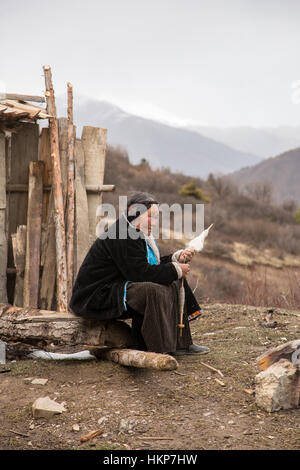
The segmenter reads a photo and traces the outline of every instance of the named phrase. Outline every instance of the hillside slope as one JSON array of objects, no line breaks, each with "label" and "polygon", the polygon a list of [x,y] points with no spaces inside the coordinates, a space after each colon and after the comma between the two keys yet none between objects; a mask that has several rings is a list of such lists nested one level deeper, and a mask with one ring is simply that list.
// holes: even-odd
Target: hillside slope
[{"label": "hillside slope", "polygon": [[278,156],[267,159],[254,166],[242,169],[227,176],[232,180],[241,188],[249,184],[259,182],[267,182],[272,184],[274,198],[277,202],[285,200],[292,199],[300,203],[300,186],[299,182],[300,168],[300,147],[284,153]]}]

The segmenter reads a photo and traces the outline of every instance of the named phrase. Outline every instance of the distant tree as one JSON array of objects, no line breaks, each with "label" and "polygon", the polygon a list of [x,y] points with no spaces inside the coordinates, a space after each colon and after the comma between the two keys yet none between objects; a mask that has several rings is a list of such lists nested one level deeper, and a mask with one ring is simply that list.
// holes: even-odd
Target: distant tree
[{"label": "distant tree", "polygon": [[233,191],[234,187],[233,183],[230,181],[226,181],[221,178],[217,178],[211,173],[210,173],[207,180],[207,184],[211,187],[218,198],[223,198],[223,199],[231,195]]},{"label": "distant tree", "polygon": [[282,203],[282,208],[286,211],[292,214],[294,214],[297,209],[297,205],[295,200],[287,200]]},{"label": "distant tree", "polygon": [[191,196],[204,202],[209,202],[209,199],[205,196],[200,188],[196,186],[195,182],[192,181],[192,182],[184,184],[180,190],[179,189],[179,194],[183,196]]},{"label": "distant tree", "polygon": [[294,218],[296,223],[299,224],[300,224],[300,207],[297,212],[295,214]]},{"label": "distant tree", "polygon": [[262,203],[267,204],[271,204],[272,202],[272,197],[273,193],[272,186],[270,182],[266,181],[267,182],[259,182],[249,183],[245,188],[249,196],[253,198],[255,200]]}]

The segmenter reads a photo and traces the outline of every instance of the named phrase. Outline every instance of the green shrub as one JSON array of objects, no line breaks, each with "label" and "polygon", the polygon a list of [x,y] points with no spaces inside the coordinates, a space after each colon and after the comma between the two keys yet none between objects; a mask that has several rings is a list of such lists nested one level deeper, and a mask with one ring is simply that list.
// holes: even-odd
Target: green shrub
[{"label": "green shrub", "polygon": [[300,224],[300,207],[297,212],[295,214],[294,218],[296,223],[299,224]]},{"label": "green shrub", "polygon": [[196,186],[195,182],[191,182],[183,185],[181,189],[179,190],[179,194],[183,196],[191,196],[204,202],[209,202],[209,200],[203,193],[200,188]]}]

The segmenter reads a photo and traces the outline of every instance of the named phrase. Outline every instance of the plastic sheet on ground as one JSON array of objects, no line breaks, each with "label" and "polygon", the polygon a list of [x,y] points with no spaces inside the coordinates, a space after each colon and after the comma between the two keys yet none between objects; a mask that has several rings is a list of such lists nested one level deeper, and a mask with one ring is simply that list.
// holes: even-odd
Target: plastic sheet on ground
[{"label": "plastic sheet on ground", "polygon": [[33,350],[27,357],[34,359],[58,360],[91,360],[96,359],[94,355],[93,355],[87,350],[82,351],[74,353],[57,353],[49,352],[41,350]]}]

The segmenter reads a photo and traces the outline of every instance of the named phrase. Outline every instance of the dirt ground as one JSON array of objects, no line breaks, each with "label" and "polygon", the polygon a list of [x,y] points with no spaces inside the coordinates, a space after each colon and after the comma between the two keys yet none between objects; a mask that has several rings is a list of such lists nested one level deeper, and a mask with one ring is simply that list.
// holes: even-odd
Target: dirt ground
[{"label": "dirt ground", "polygon": [[[196,343],[209,346],[212,350],[206,355],[180,357],[177,371],[165,372],[127,368],[105,361],[67,361],[21,360],[8,363],[0,368],[11,370],[0,374],[0,450],[23,449],[122,449],[126,450],[153,449],[300,449],[300,409],[279,412],[270,414],[257,408],[254,395],[249,395],[245,390],[254,389],[254,377],[260,371],[255,360],[265,350],[290,340],[300,338],[300,312],[284,310],[275,310],[274,317],[278,323],[277,328],[271,329],[262,326],[265,313],[267,309],[235,305],[203,304],[204,317],[191,323],[193,338]],[[31,410],[32,404],[37,398],[46,396],[65,404],[67,411],[50,419],[33,419]],[[103,434],[83,444],[79,439],[90,431],[99,428],[103,429]],[[34,385],[24,379],[29,377],[49,379],[46,385]],[[224,378],[202,365],[202,361],[222,371]],[[79,432],[72,429],[74,424],[79,424]],[[221,385],[214,379],[220,379],[226,386]],[[100,418],[106,418],[99,424]]]}]

